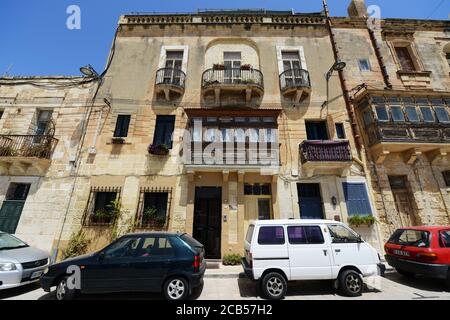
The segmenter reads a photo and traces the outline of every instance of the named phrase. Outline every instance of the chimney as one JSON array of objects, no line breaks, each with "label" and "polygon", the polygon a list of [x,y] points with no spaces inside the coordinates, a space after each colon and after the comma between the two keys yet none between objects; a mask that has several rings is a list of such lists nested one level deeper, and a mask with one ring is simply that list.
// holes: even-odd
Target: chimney
[{"label": "chimney", "polygon": [[367,8],[364,0],[352,0],[350,4],[347,9],[349,17],[361,17],[359,18],[367,17]]}]

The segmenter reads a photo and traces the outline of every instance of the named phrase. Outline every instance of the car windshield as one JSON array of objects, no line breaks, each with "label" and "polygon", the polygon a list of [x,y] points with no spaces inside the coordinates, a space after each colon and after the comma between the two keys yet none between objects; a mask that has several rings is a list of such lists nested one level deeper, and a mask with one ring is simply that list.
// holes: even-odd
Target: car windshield
[{"label": "car windshield", "polygon": [[9,234],[5,233],[0,233],[0,250],[7,250],[28,247],[28,245],[22,241],[15,237]]},{"label": "car windshield", "polygon": [[427,231],[418,230],[404,229],[400,229],[395,232],[391,237],[387,243],[402,245],[402,246],[425,247],[429,247],[430,243],[430,233]]}]

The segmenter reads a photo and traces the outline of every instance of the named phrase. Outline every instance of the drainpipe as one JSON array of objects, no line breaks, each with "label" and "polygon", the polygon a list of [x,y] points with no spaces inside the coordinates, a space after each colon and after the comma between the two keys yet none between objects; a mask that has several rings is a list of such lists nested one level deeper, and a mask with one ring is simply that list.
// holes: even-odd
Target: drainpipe
[{"label": "drainpipe", "polygon": [[[351,123],[351,127],[355,142],[359,158],[361,159],[362,145],[360,132],[357,124],[353,106],[350,99],[349,92],[344,74],[342,70],[338,72],[340,80],[347,111]],[[335,36],[334,32],[332,28],[332,24],[326,0],[323,0],[323,6],[325,14],[326,20],[327,29],[328,29],[333,51],[334,55],[335,61],[340,60],[339,51],[337,44],[335,40]]]},{"label": "drainpipe", "polygon": [[367,26],[372,45],[374,49],[377,58],[382,74],[386,89],[392,89],[392,84],[390,80],[384,60],[380,50],[380,47],[378,41],[375,36],[373,29],[368,26]]}]

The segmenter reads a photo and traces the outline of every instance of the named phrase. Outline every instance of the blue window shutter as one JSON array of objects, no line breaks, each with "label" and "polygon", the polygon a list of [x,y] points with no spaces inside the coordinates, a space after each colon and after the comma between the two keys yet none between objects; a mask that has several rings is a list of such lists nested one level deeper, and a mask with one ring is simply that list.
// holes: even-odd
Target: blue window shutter
[{"label": "blue window shutter", "polygon": [[372,212],[369,199],[366,188],[364,183],[350,183],[344,182],[343,185],[345,199],[347,206],[348,216],[356,215],[372,215]]}]

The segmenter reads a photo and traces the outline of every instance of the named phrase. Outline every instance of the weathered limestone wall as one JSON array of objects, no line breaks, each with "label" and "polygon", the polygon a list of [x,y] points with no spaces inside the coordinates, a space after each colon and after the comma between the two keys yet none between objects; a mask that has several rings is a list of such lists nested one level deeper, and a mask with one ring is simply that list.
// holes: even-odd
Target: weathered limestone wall
[{"label": "weathered limestone wall", "polygon": [[[23,79],[10,79],[11,85],[0,86],[0,110],[4,111],[0,124],[0,134],[34,134],[36,123],[36,117],[39,110],[53,110],[52,119],[55,125],[55,138],[59,140],[52,156],[50,166],[42,173],[31,166],[23,172],[12,166],[5,170],[4,166],[0,178],[0,203],[4,200],[8,188],[11,182],[32,184],[16,230],[16,236],[31,244],[50,252],[54,240],[59,237],[59,232],[67,207],[73,180],[70,174],[72,169],[71,156],[75,155],[81,138],[81,128],[95,83],[90,83],[80,86],[69,86],[68,82],[80,80],[78,78],[69,80],[62,78],[51,79],[32,77],[29,81],[37,83],[41,86],[19,84]],[[68,87],[55,89],[51,84],[55,82]]]},{"label": "weathered limestone wall", "polygon": [[[423,23],[416,23],[412,20],[402,20],[395,22],[382,22],[383,30],[375,30],[375,36],[380,46],[380,50],[391,82],[394,90],[398,90],[397,95],[410,96],[416,94],[420,94],[420,90],[438,91],[448,96],[450,89],[449,77],[450,67],[445,59],[444,48],[450,42],[444,32]],[[413,197],[412,202],[413,210],[419,224],[449,224],[449,206],[450,202],[448,190],[443,179],[442,172],[450,169],[449,159],[445,158],[432,164],[425,155],[419,156],[415,163],[409,166],[399,154],[390,154],[382,164],[376,164],[368,145],[367,138],[364,133],[362,122],[358,122],[362,131],[365,147],[374,203],[380,219],[383,240],[387,239],[396,228],[402,225],[398,213],[391,188],[389,184],[388,175],[406,175],[408,182],[408,187]],[[364,24],[359,21],[346,18],[334,18],[336,39],[341,57],[347,65],[344,71],[349,89],[365,82],[368,90],[382,90],[385,86],[380,66],[370,39],[368,31]],[[410,41],[418,64],[423,71],[432,71],[425,85],[422,77],[408,76],[400,76],[397,71],[401,69],[391,46],[397,41]],[[358,64],[358,59],[369,59],[371,71],[360,71]],[[397,27],[398,33],[387,31],[389,25],[391,31],[393,23]],[[407,36],[401,32],[411,30],[416,31]],[[421,94],[426,97],[426,92]]]}]

